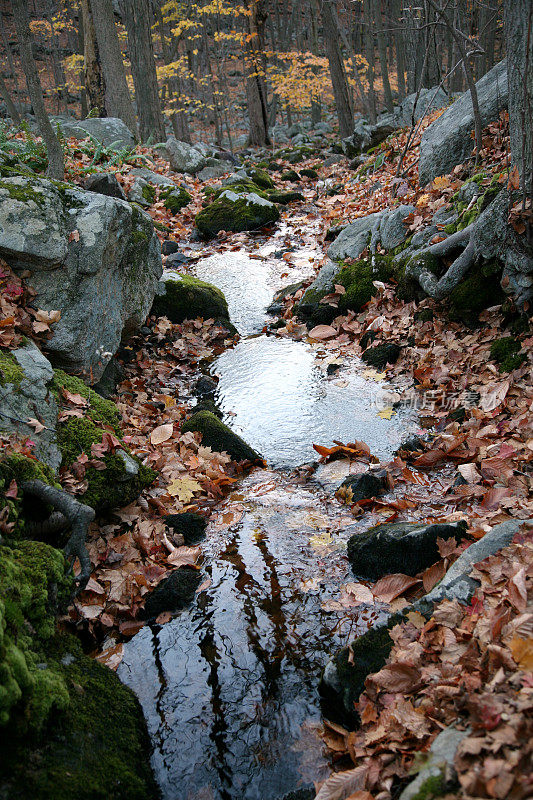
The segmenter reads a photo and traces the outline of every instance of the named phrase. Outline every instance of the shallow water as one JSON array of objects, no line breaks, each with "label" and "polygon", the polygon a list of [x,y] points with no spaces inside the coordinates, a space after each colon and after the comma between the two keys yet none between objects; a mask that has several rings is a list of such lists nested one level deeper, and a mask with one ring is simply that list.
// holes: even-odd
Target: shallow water
[{"label": "shallow water", "polygon": [[224,420],[253,447],[260,452],[271,466],[292,467],[314,460],[318,457],[312,443],[331,446],[335,439],[344,442],[365,441],[375,455],[382,459],[391,455],[404,436],[408,417],[400,414],[389,420],[378,417],[378,411],[387,405],[386,396],[387,386],[366,380],[362,374],[365,365],[358,361],[356,366],[340,370],[330,377],[320,366],[311,347],[304,343],[272,336],[263,335],[241,340],[235,347],[218,357],[212,368],[219,381],[215,399],[224,414]]},{"label": "shallow water", "polygon": [[375,608],[360,609],[354,622],[343,622],[343,613],[326,612],[320,607],[326,598],[338,595],[338,585],[350,577],[344,549],[353,519],[339,508],[332,512],[321,497],[309,488],[292,486],[281,474],[257,470],[222,505],[208,531],[205,574],[212,582],[198,597],[193,609],[160,628],[145,627],[126,647],[118,675],[136,691],[143,706],[154,748],[153,766],[166,800],[276,800],[295,788],[326,778],[330,770],[319,734],[320,718],[316,681],[332,650],[346,641],[347,636],[366,629],[377,613]]},{"label": "shallow water", "polygon": [[[219,379],[216,399],[228,424],[264,455],[273,471],[254,470],[217,509],[208,529],[203,570],[209,581],[191,607],[163,626],[145,627],[125,646],[119,676],[136,692],[142,704],[154,748],[152,763],[165,800],[279,800],[288,792],[327,777],[331,770],[319,734],[321,715],[317,688],[320,674],[332,652],[368,627],[380,613],[376,606],[329,612],[322,607],[325,600],[338,597],[341,584],[353,579],[345,554],[346,539],[359,523],[331,497],[344,476],[334,464],[322,466],[307,484],[295,486],[295,477],[280,468],[295,467],[318,458],[311,444],[330,445],[335,438],[342,441],[365,440],[377,457],[388,457],[408,431],[411,418],[399,414],[388,420],[377,417],[387,387],[364,379],[364,364],[355,358],[328,377],[326,356],[307,344],[260,333],[267,320],[266,308],[277,290],[310,275],[317,254],[308,230],[284,226],[266,243],[251,237],[247,248],[214,255],[197,261],[192,273],[220,287],[227,297],[231,318],[244,338],[214,361],[210,368]],[[291,249],[290,264],[281,258],[284,247]]]}]

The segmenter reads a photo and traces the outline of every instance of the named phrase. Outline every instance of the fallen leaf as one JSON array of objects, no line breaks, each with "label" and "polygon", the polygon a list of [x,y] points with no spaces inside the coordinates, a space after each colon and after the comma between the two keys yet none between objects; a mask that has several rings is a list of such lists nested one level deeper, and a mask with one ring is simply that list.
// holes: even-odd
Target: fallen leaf
[{"label": "fallen leaf", "polygon": [[409,588],[420,583],[421,580],[399,573],[384,576],[377,581],[372,588],[372,592],[375,598],[383,602],[388,603],[403,594]]},{"label": "fallen leaf", "polygon": [[151,433],[150,437],[150,441],[153,445],[157,445],[169,440],[173,434],[173,423],[166,423],[155,428]]},{"label": "fallen leaf", "polygon": [[330,338],[336,337],[338,333],[336,329],[331,326],[327,325],[318,325],[313,328],[309,333],[309,337],[318,340],[324,340]]}]

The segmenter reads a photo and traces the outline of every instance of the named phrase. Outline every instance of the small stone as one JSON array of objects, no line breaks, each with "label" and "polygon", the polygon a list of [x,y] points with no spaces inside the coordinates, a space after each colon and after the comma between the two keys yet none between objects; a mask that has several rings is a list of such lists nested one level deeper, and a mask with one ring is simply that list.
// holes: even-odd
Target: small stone
[{"label": "small stone", "polygon": [[178,253],[180,249],[180,245],[176,242],[167,238],[162,244],[161,250],[162,254],[167,256],[176,253]]},{"label": "small stone", "polygon": [[219,381],[208,375],[202,375],[197,381],[194,387],[194,392],[196,396],[202,395],[209,394],[215,391],[218,385],[218,382]]},{"label": "small stone", "polygon": [[378,369],[383,369],[386,365],[395,363],[400,355],[401,349],[397,344],[389,344],[385,343],[366,349],[361,356],[362,360],[366,363]]},{"label": "small stone", "polygon": [[350,490],[352,495],[351,500],[352,503],[357,503],[361,500],[382,495],[387,490],[387,475],[383,469],[378,472],[367,472],[348,476],[342,483],[339,489]]},{"label": "small stone", "polygon": [[86,181],[85,186],[86,190],[94,192],[119,199],[126,200],[126,196],[114,173],[99,173],[89,176]]},{"label": "small stone", "polygon": [[140,619],[152,619],[157,617],[163,612],[168,611],[173,612],[181,610],[191,604],[195,596],[196,591],[202,580],[200,571],[190,567],[183,566],[174,571],[167,577],[162,580],[148,597],[144,607],[139,614]]},{"label": "small stone", "polygon": [[165,264],[165,268],[169,269],[184,265],[188,263],[189,258],[182,253],[176,250],[167,256]]},{"label": "small stone", "polygon": [[207,524],[207,519],[198,513],[190,512],[185,512],[177,514],[165,516],[165,524],[174,531],[173,532],[183,537],[185,544],[189,546],[194,545],[205,538],[205,532]]}]

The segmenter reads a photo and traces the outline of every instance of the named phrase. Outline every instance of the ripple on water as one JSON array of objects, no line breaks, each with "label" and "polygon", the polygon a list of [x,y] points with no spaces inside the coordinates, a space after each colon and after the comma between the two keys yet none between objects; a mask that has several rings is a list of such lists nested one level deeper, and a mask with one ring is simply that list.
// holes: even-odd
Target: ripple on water
[{"label": "ripple on water", "polygon": [[[154,748],[152,763],[165,800],[277,800],[290,790],[328,777],[328,758],[318,734],[320,715],[317,687],[320,673],[331,651],[344,642],[350,631],[339,626],[339,619],[347,614],[326,613],[321,606],[325,598],[335,596],[348,571],[343,546],[352,520],[339,505],[331,516],[319,497],[308,489],[295,487],[278,475],[256,471],[238,488],[238,501],[229,498],[217,513],[206,544],[211,585],[199,595],[190,611],[183,612],[161,628],[144,627],[125,647],[119,677],[136,692],[142,704]],[[378,612],[374,609],[352,610],[351,632],[364,630]],[[309,542],[326,523],[335,543],[333,550],[314,549]],[[235,508],[235,502],[243,509],[242,519],[229,528],[223,524],[225,509]]]},{"label": "ripple on water", "polygon": [[383,384],[370,382],[355,370],[344,370],[329,378],[319,367],[312,349],[302,342],[262,335],[244,340],[217,358],[211,370],[219,379],[216,402],[224,413],[224,421],[265,457],[269,465],[294,467],[316,459],[313,443],[329,446],[336,440],[345,441],[364,440],[379,458],[389,457],[404,437],[409,418],[405,413],[394,415],[390,421],[377,416],[386,388]]}]

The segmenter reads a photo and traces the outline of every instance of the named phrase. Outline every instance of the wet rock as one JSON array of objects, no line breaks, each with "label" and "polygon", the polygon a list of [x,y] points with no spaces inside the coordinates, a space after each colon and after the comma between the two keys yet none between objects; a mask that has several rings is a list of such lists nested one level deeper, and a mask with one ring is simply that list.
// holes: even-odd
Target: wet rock
[{"label": "wet rock", "polygon": [[439,560],[437,538],[447,539],[453,537],[459,542],[466,536],[466,523],[462,522],[444,524],[424,524],[400,522],[379,525],[365,532],[352,535],[348,541],[347,554],[355,574],[364,578],[377,579],[387,574],[398,572],[410,575],[414,575]]},{"label": "wet rock", "polygon": [[211,393],[215,391],[218,385],[218,382],[219,381],[208,375],[202,375],[197,381],[194,387],[193,392],[198,396],[207,394]]},{"label": "wet rock", "polygon": [[189,262],[189,258],[182,253],[178,251],[174,251],[167,256],[165,263],[165,269],[167,270],[183,266]]},{"label": "wet rock", "polygon": [[85,183],[86,190],[99,193],[110,197],[114,197],[123,200],[127,199],[124,191],[113,173],[98,173],[88,177]]},{"label": "wet rock", "polygon": [[378,369],[383,369],[386,365],[395,363],[400,355],[401,349],[397,344],[389,343],[385,343],[366,349],[363,353],[361,357],[364,362]]},{"label": "wet rock", "polygon": [[299,202],[305,200],[304,196],[301,192],[291,191],[271,191],[268,195],[268,199],[272,202],[281,205],[287,205],[292,202]]},{"label": "wet rock", "polygon": [[[471,155],[474,143],[471,133],[474,128],[474,120],[470,92],[467,91],[457,100],[436,120],[423,131],[420,148],[419,173],[420,186],[424,186],[435,177],[449,173],[456,165],[461,163]],[[507,107],[508,97],[507,65],[505,58],[483,76],[476,84],[480,112],[483,128],[498,117],[500,111]]]},{"label": "wet rock", "polygon": [[204,539],[207,525],[207,519],[198,513],[186,512],[165,516],[165,523],[176,533],[182,536],[186,545],[194,545]]},{"label": "wet rock", "polygon": [[403,243],[408,238],[408,231],[404,221],[415,209],[410,205],[402,205],[389,211],[378,212],[361,218],[346,226],[328,249],[328,255],[331,259],[340,260],[348,258],[357,259],[370,244],[374,249],[379,241],[385,250],[392,249]]},{"label": "wet rock", "polygon": [[214,237],[221,231],[238,232],[260,228],[279,219],[279,212],[275,204],[253,192],[243,193],[226,189],[208,206],[199,213],[196,218],[196,226],[202,236],[208,239]]},{"label": "wet rock", "polygon": [[288,285],[280,290],[275,294],[272,302],[267,309],[267,313],[272,314],[277,314],[281,312],[283,308],[283,302],[302,288],[305,282],[301,281],[296,283]]},{"label": "wet rock", "polygon": [[283,796],[280,800],[312,800],[316,797],[316,793],[314,788],[302,788],[289,793]]},{"label": "wet rock", "polygon": [[52,338],[46,342],[47,353],[53,364],[85,376],[93,382],[97,381],[122,340],[140,328],[148,314],[162,269],[159,241],[150,217],[129,203],[66,184],[60,184],[41,178],[18,177],[0,180],[0,254],[14,270],[32,270],[28,282],[37,292],[36,301],[38,309],[61,311],[61,319],[52,326]]},{"label": "wet rock", "polygon": [[423,451],[424,447],[423,441],[418,437],[414,437],[407,440],[401,444],[399,448],[395,452],[395,454],[401,453],[403,451],[414,452]]},{"label": "wet rock", "polygon": [[362,335],[359,342],[360,346],[365,351],[371,343],[375,340],[377,336],[377,332],[372,330],[367,330]]},{"label": "wet rock", "polygon": [[[105,398],[109,398],[114,395],[118,384],[125,378],[125,373],[123,368],[119,361],[114,356],[109,362],[100,379],[93,387],[96,392]],[[151,331],[147,334],[150,335]]]},{"label": "wet rock", "polygon": [[191,604],[194,599],[196,591],[202,580],[202,575],[200,571],[190,567],[183,566],[174,571],[160,582],[148,597],[142,610],[138,616],[142,619],[153,619],[165,611],[175,612],[181,610]]},{"label": "wet rock", "polygon": [[226,300],[221,290],[213,285],[188,275],[183,275],[170,271],[165,270],[159,285],[152,309],[152,313],[158,316],[166,316],[171,322],[179,323],[186,319],[194,319],[199,318],[229,321],[229,314]]},{"label": "wet rock", "polygon": [[249,461],[253,463],[258,463],[263,461],[262,457],[239,436],[223,423],[213,414],[207,411],[201,411],[192,415],[190,419],[182,426],[182,433],[190,431],[202,433],[202,444],[211,448],[217,452],[227,452],[234,461]]},{"label": "wet rock", "polygon": [[351,503],[357,503],[361,500],[382,495],[387,489],[387,476],[385,470],[377,472],[368,472],[347,476],[338,489],[351,490]]},{"label": "wet rock", "polygon": [[304,320],[308,320],[317,324],[322,323],[328,323],[333,319],[338,311],[330,306],[320,303],[320,300],[330,292],[333,285],[333,281],[339,270],[339,265],[329,259],[322,267],[314,281],[308,288],[296,308],[297,315]]}]

